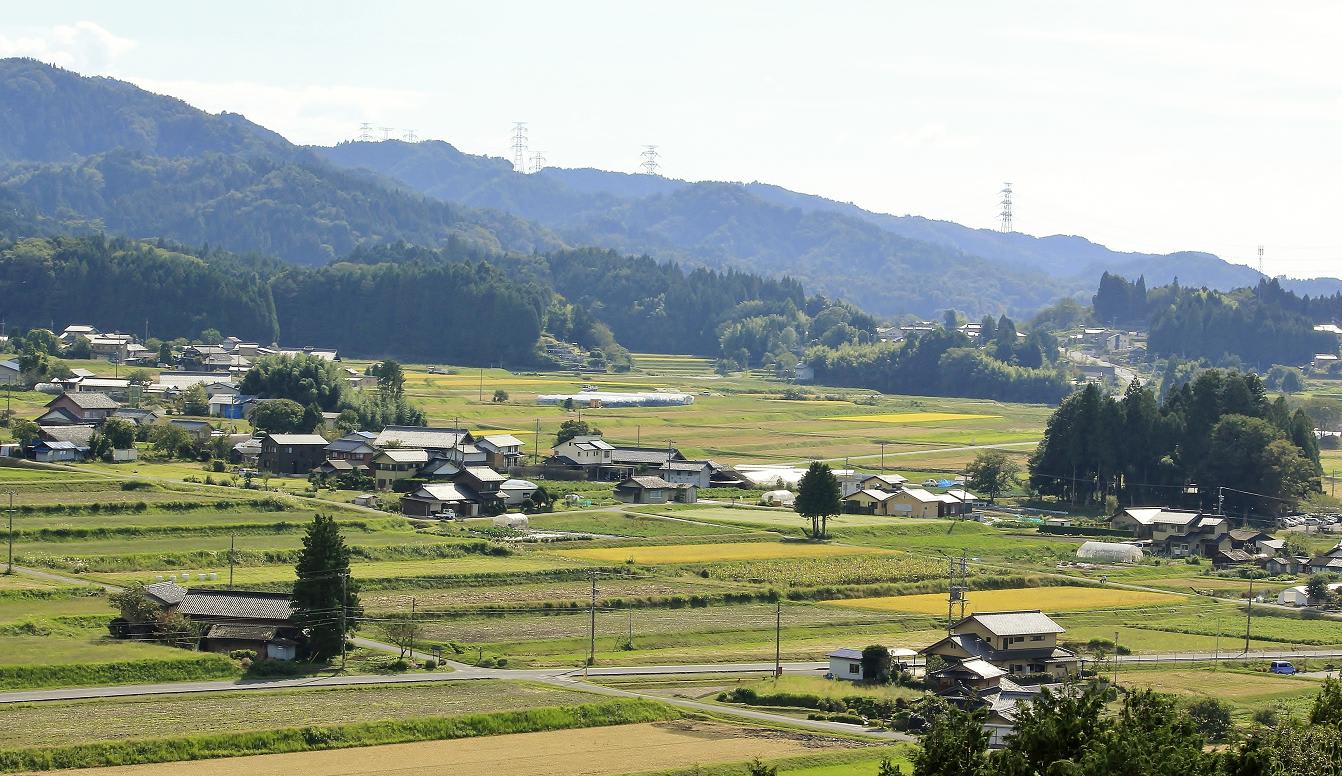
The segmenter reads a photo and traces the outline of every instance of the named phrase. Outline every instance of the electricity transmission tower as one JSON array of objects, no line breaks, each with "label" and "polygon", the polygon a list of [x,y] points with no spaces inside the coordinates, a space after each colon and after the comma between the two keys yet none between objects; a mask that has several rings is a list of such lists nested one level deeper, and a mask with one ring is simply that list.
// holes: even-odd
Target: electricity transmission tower
[{"label": "electricity transmission tower", "polygon": [[514,122],[512,137],[513,167],[516,172],[526,173],[526,161],[528,137],[527,122]]},{"label": "electricity transmission tower", "polygon": [[641,155],[642,159],[640,166],[644,173],[650,175],[659,175],[659,164],[658,160],[659,156],[657,150],[658,146],[654,145],[646,145]]}]

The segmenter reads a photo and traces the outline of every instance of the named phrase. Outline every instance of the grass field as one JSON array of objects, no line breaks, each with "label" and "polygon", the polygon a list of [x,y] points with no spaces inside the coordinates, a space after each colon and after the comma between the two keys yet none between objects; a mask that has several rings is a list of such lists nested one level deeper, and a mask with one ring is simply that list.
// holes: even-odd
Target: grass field
[{"label": "grass field", "polygon": [[942,412],[916,412],[914,413],[895,413],[843,416],[835,416],[830,419],[845,421],[871,423],[901,424],[914,423],[924,423],[948,421],[993,419],[998,416],[977,414]]},{"label": "grass field", "polygon": [[1308,678],[1242,670],[1202,668],[1183,670],[1145,670],[1131,671],[1120,677],[1120,684],[1130,688],[1142,688],[1182,696],[1190,699],[1215,698],[1231,705],[1240,721],[1246,721],[1253,710],[1279,704],[1291,712],[1301,713],[1306,711],[1319,691],[1321,681]]},{"label": "grass field", "polygon": [[744,542],[728,544],[663,545],[657,546],[574,549],[559,551],[561,555],[595,561],[621,563],[628,562],[651,565],[703,563],[781,558],[808,558],[881,553],[878,549],[832,544],[813,544],[797,542]]},{"label": "grass field", "polygon": [[78,739],[85,742],[163,737],[163,730],[157,725],[144,725],[145,720],[190,720],[190,731],[195,734],[238,732],[260,729],[368,721],[432,715],[446,716],[590,702],[597,698],[581,691],[519,682],[473,681],[399,686],[380,686],[265,692],[165,695],[132,698],[7,706],[0,712],[6,727],[5,747],[62,745]]},{"label": "grass field", "polygon": [[[1011,589],[970,591],[966,612],[1038,609],[1048,612],[1097,609],[1132,608],[1181,602],[1181,597],[1170,594],[1108,588],[1070,587],[1044,587]],[[828,601],[828,605],[885,611],[892,611],[940,615],[946,613],[947,601],[945,594],[927,594]]]}]

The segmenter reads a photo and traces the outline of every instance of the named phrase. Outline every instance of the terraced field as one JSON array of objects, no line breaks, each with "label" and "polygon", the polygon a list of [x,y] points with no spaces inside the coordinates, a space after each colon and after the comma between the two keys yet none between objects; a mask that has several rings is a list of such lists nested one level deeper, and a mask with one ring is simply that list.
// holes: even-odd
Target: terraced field
[{"label": "terraced field", "polygon": [[562,550],[559,554],[569,557],[601,562],[646,564],[651,565],[670,564],[711,563],[725,561],[743,561],[778,558],[810,558],[883,553],[879,549],[831,544],[814,544],[798,542],[740,542],[728,544],[663,545],[636,547],[614,547]]},{"label": "terraced field", "polygon": [[[1185,599],[1175,595],[1142,591],[1107,588],[1073,587],[1030,588],[970,591],[966,613],[1034,609],[1050,612],[1097,609],[1134,608],[1179,603]],[[939,615],[946,613],[947,601],[945,594],[897,596],[828,601],[829,606]]]}]

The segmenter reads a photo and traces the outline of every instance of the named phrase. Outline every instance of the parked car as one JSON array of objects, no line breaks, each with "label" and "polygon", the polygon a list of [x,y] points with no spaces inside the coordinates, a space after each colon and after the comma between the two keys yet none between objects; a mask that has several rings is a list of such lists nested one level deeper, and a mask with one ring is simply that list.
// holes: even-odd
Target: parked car
[{"label": "parked car", "polygon": [[1270,672],[1275,674],[1292,675],[1297,673],[1296,669],[1290,661],[1272,661],[1270,665]]}]

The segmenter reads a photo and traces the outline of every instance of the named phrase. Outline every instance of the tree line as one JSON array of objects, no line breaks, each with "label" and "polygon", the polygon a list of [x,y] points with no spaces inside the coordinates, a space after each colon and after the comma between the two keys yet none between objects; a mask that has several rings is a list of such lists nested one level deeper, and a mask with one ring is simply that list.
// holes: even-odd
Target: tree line
[{"label": "tree line", "polygon": [[1032,334],[1020,343],[1014,323],[1003,315],[980,345],[963,332],[944,324],[928,332],[909,336],[903,342],[852,343],[833,348],[820,345],[807,349],[804,362],[814,369],[816,382],[828,385],[869,388],[888,393],[986,398],[1004,401],[1058,404],[1071,390],[1068,369],[1057,364],[1057,344],[1051,337]]},{"label": "tree line", "polygon": [[[1276,514],[1319,489],[1321,468],[1314,421],[1300,408],[1291,413],[1283,397],[1270,402],[1261,379],[1255,374],[1212,369],[1171,391],[1160,404],[1151,389],[1134,380],[1121,398],[1108,396],[1094,383],[1064,400],[1047,422],[1043,438],[1029,460],[1030,486],[1035,492],[1077,503],[1102,503],[1107,495],[1124,504],[1155,503],[1224,509],[1235,514],[1251,509]],[[1193,483],[1197,492],[1185,493]]]},{"label": "tree line", "polygon": [[1093,318],[1097,323],[1148,327],[1148,349],[1152,356],[1175,357],[1184,360],[1206,359],[1214,364],[1226,364],[1233,359],[1263,371],[1275,364],[1301,364],[1309,362],[1316,353],[1338,353],[1338,343],[1335,335],[1314,331],[1314,324],[1342,319],[1342,293],[1327,297],[1299,296],[1282,288],[1276,279],[1263,279],[1254,287],[1225,292],[1199,288],[1184,288],[1175,283],[1147,290],[1143,277],[1134,282],[1105,272],[1092,299]]}]

